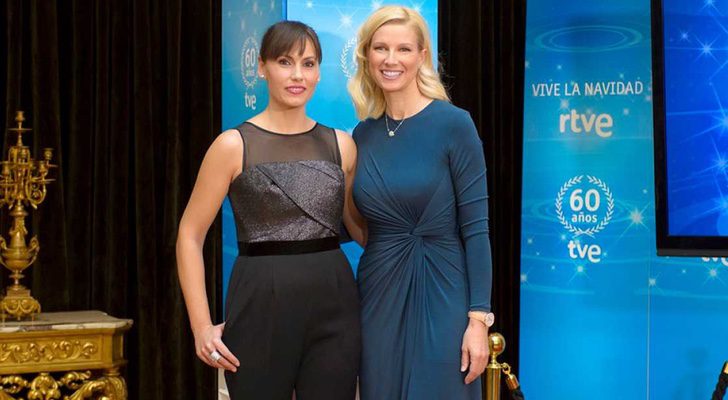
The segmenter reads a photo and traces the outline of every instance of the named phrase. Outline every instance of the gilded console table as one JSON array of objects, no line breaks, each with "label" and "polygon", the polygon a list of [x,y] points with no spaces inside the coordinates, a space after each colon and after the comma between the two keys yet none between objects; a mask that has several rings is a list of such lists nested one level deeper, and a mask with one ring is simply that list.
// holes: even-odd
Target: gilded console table
[{"label": "gilded console table", "polygon": [[126,364],[123,353],[124,334],[133,325],[131,320],[114,318],[100,311],[80,311],[76,312],[42,313],[37,315],[34,321],[8,321],[0,324],[0,400],[20,399],[37,400],[70,400],[91,399],[118,400],[127,398],[126,384],[119,369]]}]

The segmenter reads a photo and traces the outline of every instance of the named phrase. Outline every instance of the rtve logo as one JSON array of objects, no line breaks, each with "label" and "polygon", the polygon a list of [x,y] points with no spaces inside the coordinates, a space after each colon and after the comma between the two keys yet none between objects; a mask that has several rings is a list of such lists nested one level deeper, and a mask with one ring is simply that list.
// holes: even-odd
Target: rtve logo
[{"label": "rtve logo", "polygon": [[562,133],[570,132],[579,135],[584,135],[595,134],[602,138],[607,138],[613,135],[613,120],[612,115],[605,113],[600,114],[592,113],[578,113],[577,110],[572,109],[568,114],[560,114],[559,125],[559,131]]}]

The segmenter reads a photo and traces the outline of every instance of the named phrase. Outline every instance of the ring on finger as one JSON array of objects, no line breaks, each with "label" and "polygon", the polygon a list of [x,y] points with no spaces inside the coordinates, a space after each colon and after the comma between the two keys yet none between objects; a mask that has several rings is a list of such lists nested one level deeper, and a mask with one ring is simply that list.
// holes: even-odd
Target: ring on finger
[{"label": "ring on finger", "polygon": [[215,350],[209,354],[210,358],[214,361],[216,362],[220,360],[222,357],[222,355],[216,350]]}]

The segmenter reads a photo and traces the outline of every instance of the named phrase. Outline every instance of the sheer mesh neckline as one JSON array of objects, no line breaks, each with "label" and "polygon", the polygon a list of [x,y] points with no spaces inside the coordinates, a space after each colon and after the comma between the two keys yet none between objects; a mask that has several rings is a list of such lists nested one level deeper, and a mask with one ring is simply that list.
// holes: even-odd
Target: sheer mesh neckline
[{"label": "sheer mesh neckline", "polygon": [[335,131],[317,122],[313,127],[303,132],[289,134],[270,131],[260,127],[253,123],[246,121],[237,128],[244,142],[243,163],[243,170],[249,169],[258,164],[270,162],[286,162],[302,160],[328,160],[340,166],[340,158],[337,139]]},{"label": "sheer mesh neckline", "polygon": [[302,132],[290,133],[283,133],[271,131],[261,127],[258,125],[249,121],[245,121],[244,124],[250,125],[260,131],[270,134],[280,136],[298,136],[307,134],[316,130],[319,124],[316,120],[312,128]]}]

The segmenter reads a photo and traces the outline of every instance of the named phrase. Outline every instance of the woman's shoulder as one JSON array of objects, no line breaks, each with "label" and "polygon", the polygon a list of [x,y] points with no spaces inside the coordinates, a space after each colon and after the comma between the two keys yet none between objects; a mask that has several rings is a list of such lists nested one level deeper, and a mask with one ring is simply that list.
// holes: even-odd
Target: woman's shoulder
[{"label": "woman's shoulder", "polygon": [[232,128],[224,131],[217,136],[211,145],[221,148],[233,150],[239,148],[242,142],[241,137],[240,131],[236,128]]},{"label": "woman's shoulder", "polygon": [[375,118],[370,117],[366,119],[359,122],[355,128],[355,131],[360,130],[365,130],[372,127],[373,126],[379,121],[380,121],[382,117],[376,118]]},{"label": "woman's shoulder", "polygon": [[459,107],[448,101],[435,99],[432,105],[433,109],[438,113],[438,118],[444,121],[453,122],[467,122],[472,121],[470,114],[467,110]]},{"label": "woman's shoulder", "polygon": [[477,129],[469,111],[454,105],[449,102],[436,99],[438,111],[436,119],[440,125],[440,129],[438,130],[441,134],[440,138],[451,145],[458,146],[464,143],[468,145],[480,142],[480,138]]},{"label": "woman's shoulder", "polygon": [[243,143],[240,132],[234,128],[223,131],[215,138],[209,147],[208,152],[216,156],[223,157],[235,156],[242,153]]},{"label": "woman's shoulder", "polygon": [[352,135],[353,139],[358,142],[359,140],[363,139],[367,136],[369,132],[373,130],[376,124],[379,119],[372,118],[368,118],[364,120],[359,122],[353,130]]}]

